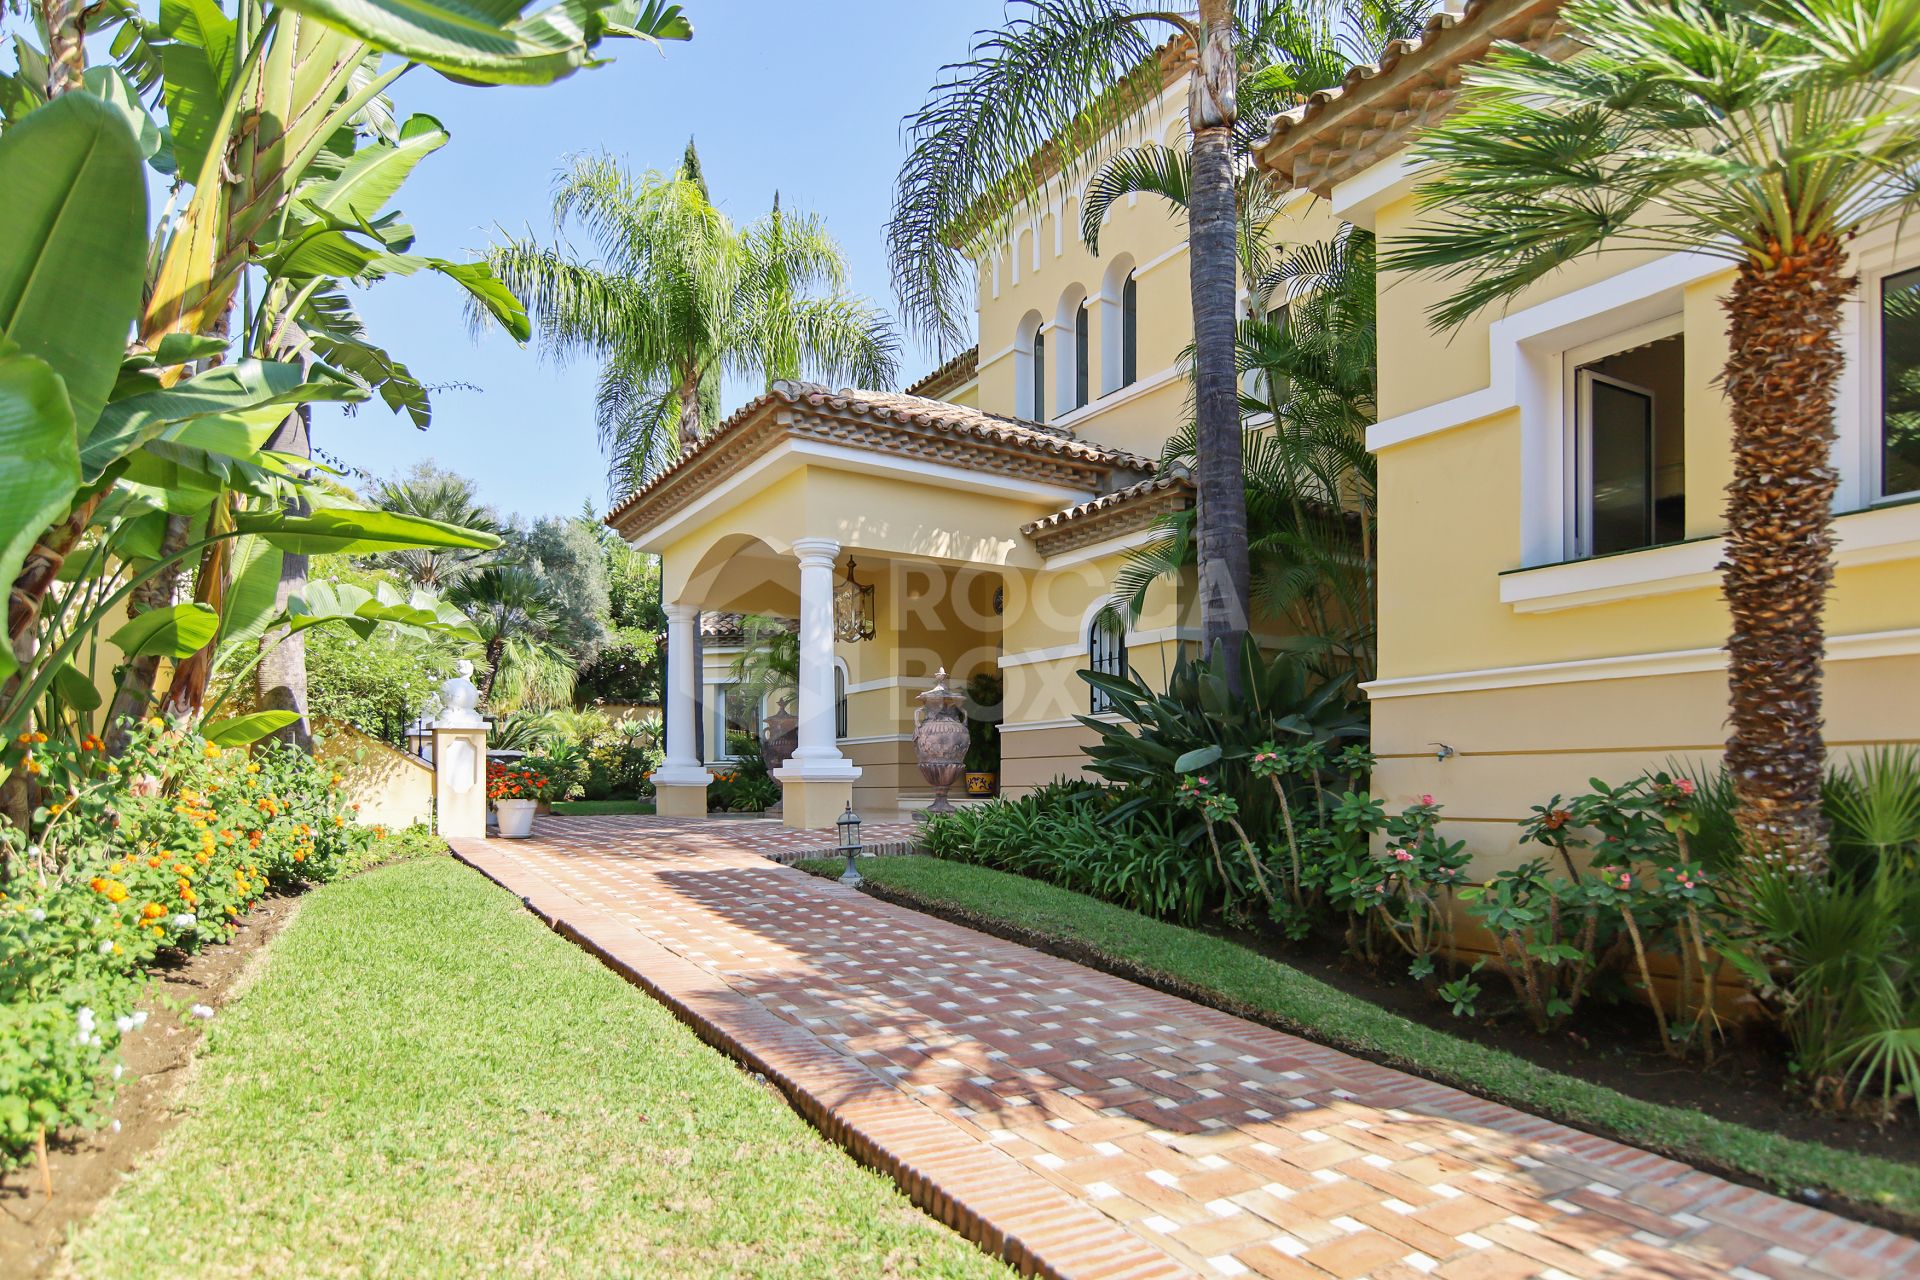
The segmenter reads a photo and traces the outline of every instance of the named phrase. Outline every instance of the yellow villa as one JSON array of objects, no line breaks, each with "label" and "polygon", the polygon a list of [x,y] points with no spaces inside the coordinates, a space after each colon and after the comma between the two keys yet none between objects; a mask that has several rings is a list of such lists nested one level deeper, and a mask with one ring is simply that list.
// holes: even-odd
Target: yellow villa
[{"label": "yellow villa", "polygon": [[[1514,821],[1558,792],[1583,792],[1592,776],[1619,783],[1674,759],[1715,759],[1724,739],[1728,700],[1723,645],[1730,623],[1718,586],[1724,489],[1732,473],[1729,408],[1715,380],[1728,354],[1722,300],[1734,276],[1723,261],[1679,254],[1614,252],[1571,263],[1511,303],[1449,333],[1434,333],[1426,315],[1448,286],[1430,278],[1379,278],[1379,420],[1367,437],[1379,467],[1379,673],[1367,688],[1378,768],[1372,782],[1391,807],[1431,792],[1487,873],[1518,858]],[[1827,611],[1826,730],[1835,750],[1920,738],[1920,456],[1890,440],[1883,388],[1920,358],[1920,336],[1900,305],[1920,284],[1920,244],[1888,232],[1852,246],[1860,282],[1846,334],[1847,380],[1838,401],[1838,577]],[[1320,198],[1339,219],[1374,230],[1384,248],[1419,220],[1407,144],[1446,106],[1464,71],[1496,38],[1541,46],[1553,41],[1554,2],[1491,0],[1431,20],[1423,37],[1277,120],[1257,159],[1288,188]]]},{"label": "yellow villa", "polygon": [[[1097,257],[1080,241],[1078,200],[1069,194],[1019,222],[1009,236],[978,251],[978,345],[899,394],[782,383],[746,406],[607,517],[631,544],[660,555],[668,618],[668,758],[654,778],[661,813],[702,814],[711,768],[725,766],[730,724],[742,729],[760,710],[729,703],[729,664],[740,643],[722,615],[749,612],[799,620],[799,750],[777,773],[789,826],[829,826],[850,799],[863,815],[916,808],[931,798],[915,767],[911,737],[918,697],[944,668],[956,687],[982,672],[1002,677],[1001,789],[1013,795],[1081,769],[1081,748],[1094,737],[1074,717],[1103,711],[1080,669],[1164,674],[1200,635],[1190,589],[1159,583],[1122,637],[1094,625],[1128,552],[1150,537],[1154,516],[1193,500],[1187,478],[1155,469],[1163,445],[1186,418],[1187,381],[1179,356],[1192,340],[1184,224],[1155,199],[1124,199],[1109,218]],[[1185,66],[1171,64],[1158,106],[1112,145],[1184,134]],[[871,637],[835,634],[835,592],[870,591]],[[1321,236],[1334,226],[1323,212],[1313,215]]]}]

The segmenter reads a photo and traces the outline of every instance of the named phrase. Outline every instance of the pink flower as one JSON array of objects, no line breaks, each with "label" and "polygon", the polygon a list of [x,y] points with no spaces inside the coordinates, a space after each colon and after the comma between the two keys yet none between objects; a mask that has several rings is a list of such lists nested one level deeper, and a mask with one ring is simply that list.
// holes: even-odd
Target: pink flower
[{"label": "pink flower", "polygon": [[1692,796],[1695,792],[1695,785],[1692,780],[1683,777],[1678,779],[1675,784],[1678,790],[1684,795]]},{"label": "pink flower", "polygon": [[1434,798],[1432,794],[1422,794],[1420,797],[1420,803],[1424,806],[1430,806],[1434,804]]},{"label": "pink flower", "polygon": [[1395,859],[1402,862],[1408,862],[1413,860],[1414,855],[1406,849],[1399,849],[1391,851]]}]

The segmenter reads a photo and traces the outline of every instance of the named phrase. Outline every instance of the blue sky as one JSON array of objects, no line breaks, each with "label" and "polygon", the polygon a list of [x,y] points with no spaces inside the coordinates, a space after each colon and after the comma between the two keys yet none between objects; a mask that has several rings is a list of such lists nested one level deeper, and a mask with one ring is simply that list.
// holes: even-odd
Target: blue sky
[{"label": "blue sky", "polygon": [[[398,202],[418,232],[418,251],[460,258],[485,246],[496,225],[550,235],[549,190],[556,168],[572,153],[605,150],[638,168],[671,168],[692,134],[717,203],[737,220],[763,213],[777,187],[785,205],[821,213],[851,258],[852,288],[892,308],[883,235],[894,177],[903,153],[899,120],[921,103],[942,64],[964,56],[973,31],[1002,21],[1002,0],[840,0],[824,5],[777,0],[686,0],[696,37],[658,52],[631,41],[608,42],[616,62],[541,89],[472,89],[415,69],[394,87],[399,114],[424,111],[441,119],[453,138],[415,172]],[[522,348],[497,331],[476,339],[468,334],[457,288],[435,275],[380,282],[358,298],[372,335],[429,384],[472,384],[436,393],[434,424],[422,433],[375,401],[350,416],[329,405],[316,407],[315,444],[325,455],[385,477],[426,458],[474,478],[487,502],[527,516],[577,513],[584,499],[604,508],[605,487],[590,408],[594,366],[580,361],[560,369],[534,346]],[[904,377],[914,378],[934,363],[933,352],[906,344]],[[744,388],[729,388],[727,409],[738,405]]]}]

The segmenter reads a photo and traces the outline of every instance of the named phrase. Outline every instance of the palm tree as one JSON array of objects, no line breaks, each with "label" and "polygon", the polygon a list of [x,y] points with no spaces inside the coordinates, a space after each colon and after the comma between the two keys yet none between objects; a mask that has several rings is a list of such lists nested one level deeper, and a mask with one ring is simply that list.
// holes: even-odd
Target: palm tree
[{"label": "palm tree", "polygon": [[545,709],[570,704],[577,667],[572,657],[552,637],[562,618],[543,576],[518,565],[494,565],[483,568],[456,583],[447,598],[469,616],[482,636],[486,668],[479,685],[482,701],[492,710],[511,711],[526,707]]},{"label": "palm tree", "polygon": [[[1424,0],[1280,3],[1205,0],[1173,10],[1116,0],[1012,0],[1014,15],[999,29],[980,32],[967,60],[954,65],[906,125],[913,145],[900,177],[888,232],[896,291],[911,324],[942,339],[963,340],[961,321],[973,304],[974,268],[968,249],[1004,234],[1012,214],[1082,175],[1096,143],[1141,116],[1161,90],[1163,58],[1188,58],[1188,148],[1161,169],[1178,178],[1178,196],[1188,215],[1198,502],[1198,561],[1205,651],[1224,643],[1236,652],[1249,619],[1249,558],[1239,403],[1235,377],[1237,231],[1250,130],[1263,129],[1271,110],[1338,80],[1353,59],[1347,41],[1369,37],[1376,19],[1425,10]],[[1152,40],[1168,33],[1176,39],[1164,52]]]},{"label": "palm tree", "polygon": [[[492,508],[480,502],[474,481],[426,462],[415,466],[403,479],[382,482],[372,495],[373,504],[383,510],[427,518],[495,535],[505,530]],[[497,551],[431,548],[385,553],[378,558],[384,567],[391,568],[408,583],[435,591],[446,590],[482,568],[498,556]]]},{"label": "palm tree", "polygon": [[692,143],[674,175],[632,174],[607,156],[577,158],[556,184],[552,216],[558,235],[574,225],[588,236],[598,257],[584,260],[569,247],[513,238],[490,249],[487,260],[508,288],[527,301],[549,351],[561,359],[584,353],[603,361],[595,410],[612,493],[629,493],[696,441],[719,419],[720,381],[727,375],[764,381],[808,376],[884,389],[896,378],[897,341],[888,320],[872,303],[846,294],[847,266],[841,250],[817,217],[773,209],[766,217],[738,229],[712,204]]},{"label": "palm tree", "polygon": [[1653,248],[1715,255],[1732,263],[1737,275],[1728,300],[1730,351],[1722,379],[1731,407],[1734,472],[1728,491],[1723,591],[1729,607],[1730,724],[1726,760],[1739,799],[1738,822],[1749,852],[1814,869],[1825,857],[1819,786],[1826,752],[1821,730],[1822,609],[1832,579],[1833,397],[1845,360],[1837,339],[1843,306],[1855,284],[1844,245],[1859,233],[1911,215],[1920,204],[1920,121],[1909,82],[1920,57],[1920,0],[1578,0],[1562,12],[1575,49],[1563,59],[1504,45],[1487,60],[1452,115],[1428,133],[1418,152],[1438,173],[1420,189],[1424,205],[1439,214],[1391,250],[1383,264],[1463,281],[1457,294],[1432,312],[1436,326],[1452,326],[1547,276],[1565,261],[1605,248]]}]

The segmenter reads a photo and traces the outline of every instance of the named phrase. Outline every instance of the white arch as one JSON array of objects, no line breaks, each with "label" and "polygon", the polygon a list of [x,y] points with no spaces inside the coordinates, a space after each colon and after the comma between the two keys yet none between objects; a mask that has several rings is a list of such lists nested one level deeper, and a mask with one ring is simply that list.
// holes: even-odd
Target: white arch
[{"label": "white arch", "polygon": [[1034,341],[1042,326],[1042,318],[1038,310],[1029,310],[1017,325],[1014,338],[1015,416],[1037,421],[1044,420],[1046,406],[1034,404],[1033,388],[1034,384],[1033,355]]},{"label": "white arch", "polygon": [[[1050,377],[1056,414],[1063,415],[1077,408],[1077,357],[1076,324],[1082,303],[1088,299],[1088,290],[1076,281],[1064,289],[1057,305],[1052,328],[1047,345],[1052,363]],[[1095,386],[1092,367],[1093,355],[1090,336],[1088,355],[1088,387],[1090,400]]]},{"label": "white arch", "polygon": [[1122,304],[1125,285],[1136,269],[1133,255],[1122,253],[1113,258],[1106,267],[1095,306],[1100,352],[1099,394],[1104,396],[1120,389],[1124,384],[1123,338],[1124,334]]}]

